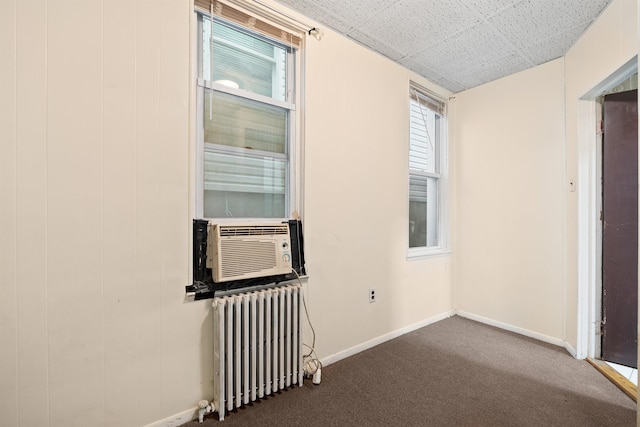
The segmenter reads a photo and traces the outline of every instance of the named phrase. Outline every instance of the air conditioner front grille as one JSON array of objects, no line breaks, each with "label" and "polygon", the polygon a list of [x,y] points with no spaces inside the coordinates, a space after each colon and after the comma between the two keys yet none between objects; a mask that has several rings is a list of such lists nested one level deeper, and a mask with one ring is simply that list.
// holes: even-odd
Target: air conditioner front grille
[{"label": "air conditioner front grille", "polygon": [[277,260],[276,245],[270,241],[247,240],[241,239],[223,240],[220,242],[221,250],[221,272],[223,277],[231,277],[258,272],[275,268],[277,265]]}]

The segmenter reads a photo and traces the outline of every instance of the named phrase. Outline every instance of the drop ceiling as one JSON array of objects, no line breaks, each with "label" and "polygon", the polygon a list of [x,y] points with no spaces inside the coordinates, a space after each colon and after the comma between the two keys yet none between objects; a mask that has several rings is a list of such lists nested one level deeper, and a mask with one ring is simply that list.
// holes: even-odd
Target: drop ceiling
[{"label": "drop ceiling", "polygon": [[483,84],[563,56],[612,0],[276,0],[280,3],[330,28],[383,55],[454,93]]}]

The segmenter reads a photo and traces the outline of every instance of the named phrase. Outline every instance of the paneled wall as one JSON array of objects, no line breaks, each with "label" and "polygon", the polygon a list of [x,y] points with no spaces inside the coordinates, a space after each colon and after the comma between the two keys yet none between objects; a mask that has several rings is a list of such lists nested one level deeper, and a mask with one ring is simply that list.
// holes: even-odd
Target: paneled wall
[{"label": "paneled wall", "polygon": [[[199,326],[206,317],[202,304],[185,309],[183,286],[188,282],[189,201],[189,3],[185,1],[4,1],[0,3],[1,64],[0,87],[0,200],[0,374],[0,411],[3,425],[39,426],[54,425],[143,425],[186,408],[167,389],[196,401],[201,397]],[[191,359],[199,369],[180,370]]]},{"label": "paneled wall", "polygon": [[[212,322],[209,301],[186,303],[184,289],[190,279],[190,237],[194,191],[193,101],[190,74],[191,1],[187,0],[2,0],[0,8],[0,404],[3,426],[111,426],[144,425],[191,411],[199,400],[212,398]],[[379,340],[448,313],[451,309],[451,256],[408,261],[408,107],[410,78],[447,96],[447,92],[327,29],[321,43],[311,37],[306,49],[305,138],[303,212],[309,279],[304,285],[317,336],[316,349],[321,358],[335,360]],[[368,303],[368,288],[377,289],[378,302]]]}]

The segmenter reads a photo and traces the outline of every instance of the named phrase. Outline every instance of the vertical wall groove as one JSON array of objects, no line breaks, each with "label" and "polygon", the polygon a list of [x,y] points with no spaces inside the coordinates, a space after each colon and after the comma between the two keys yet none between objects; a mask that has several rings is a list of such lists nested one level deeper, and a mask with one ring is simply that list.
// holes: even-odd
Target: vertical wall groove
[{"label": "vertical wall groove", "polygon": [[16,262],[17,244],[16,226],[17,209],[16,170],[17,166],[16,151],[16,138],[17,118],[15,113],[16,103],[16,81],[17,77],[16,44],[17,7],[15,1],[0,2],[0,77],[0,196],[3,200],[0,204],[0,321],[2,325],[0,329],[0,368],[0,411],[3,415],[3,421],[19,424],[19,405],[18,392],[19,382],[18,363],[19,357],[18,344],[18,323],[17,266]]}]

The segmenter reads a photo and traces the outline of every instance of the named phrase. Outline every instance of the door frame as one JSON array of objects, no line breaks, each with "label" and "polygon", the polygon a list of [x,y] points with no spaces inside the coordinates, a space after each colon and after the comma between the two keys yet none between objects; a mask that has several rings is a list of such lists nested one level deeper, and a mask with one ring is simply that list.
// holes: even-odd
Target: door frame
[{"label": "door frame", "polygon": [[602,206],[602,133],[599,129],[599,122],[602,118],[601,106],[596,100],[607,91],[619,85],[638,72],[638,57],[635,56],[616,71],[578,99],[578,176],[577,181],[578,207],[578,323],[576,357],[580,359],[599,357],[601,349],[600,334],[602,283],[602,224],[599,217]]}]

